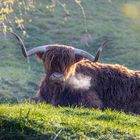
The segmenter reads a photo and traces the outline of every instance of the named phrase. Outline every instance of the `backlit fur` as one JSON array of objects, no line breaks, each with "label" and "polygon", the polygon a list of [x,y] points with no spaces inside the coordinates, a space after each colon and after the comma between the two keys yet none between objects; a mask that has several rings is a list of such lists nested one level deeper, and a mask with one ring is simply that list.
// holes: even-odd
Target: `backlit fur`
[{"label": "backlit fur", "polygon": [[[140,114],[140,73],[131,70],[121,65],[94,63],[88,60],[84,59],[79,56],[75,56],[73,49],[63,46],[51,46],[48,52],[44,54],[38,54],[39,58],[40,56],[44,62],[45,70],[46,72],[46,76],[40,85],[40,88],[36,95],[33,99],[37,101],[44,101],[48,103],[52,104],[56,106],[60,105],[61,106],[80,106],[97,108],[104,109],[109,108],[127,112],[130,112]],[[71,83],[72,78],[79,74],[89,78],[90,84],[88,88],[75,88]],[[57,85],[53,84],[49,81],[49,77],[51,73],[55,72],[59,72],[64,73],[66,79],[65,83]],[[82,81],[78,84],[82,84]]]}]

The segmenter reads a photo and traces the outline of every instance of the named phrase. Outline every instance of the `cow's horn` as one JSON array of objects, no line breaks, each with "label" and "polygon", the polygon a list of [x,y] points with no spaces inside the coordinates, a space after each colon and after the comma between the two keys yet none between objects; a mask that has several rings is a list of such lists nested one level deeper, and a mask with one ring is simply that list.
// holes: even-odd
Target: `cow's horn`
[{"label": "cow's horn", "polygon": [[95,59],[95,57],[89,53],[83,50],[79,49],[75,49],[74,52],[75,50],[75,54],[80,55],[87,59],[91,61],[94,61]]},{"label": "cow's horn", "polygon": [[[25,46],[22,40],[16,33],[12,32],[9,32],[12,34],[16,37],[22,50],[23,55],[26,57],[30,56],[39,52],[46,52],[49,46],[49,45],[40,46],[29,50],[30,51],[27,51]],[[103,43],[99,48],[97,52],[95,57],[89,53],[83,50],[74,48],[75,54],[81,55],[82,56],[87,59],[88,59],[93,62],[97,62],[99,58],[100,54],[101,53],[103,49],[106,45],[109,40],[108,40],[104,42]]]},{"label": "cow's horn", "polygon": [[28,51],[27,51],[25,46],[22,40],[16,33],[12,32],[9,32],[12,34],[16,37],[22,50],[23,55],[26,57],[30,56],[37,53],[38,52],[46,52],[48,47],[47,45],[41,46],[31,49]]},{"label": "cow's horn", "polygon": [[108,45],[106,44],[111,40],[108,39],[104,41],[99,48],[96,54],[94,62],[97,62],[103,49],[104,48]]},{"label": "cow's horn", "polygon": [[95,57],[89,53],[83,50],[79,49],[75,49],[75,54],[76,54],[80,55],[89,60],[93,62],[97,62],[99,59],[101,53],[104,47],[106,47],[107,43],[111,40],[105,40],[101,45],[96,53]]},{"label": "cow's horn", "polygon": [[22,40],[17,34],[13,32],[8,32],[14,35],[17,39],[21,48],[22,52],[24,56],[24,57],[28,57],[28,54],[25,46]]}]

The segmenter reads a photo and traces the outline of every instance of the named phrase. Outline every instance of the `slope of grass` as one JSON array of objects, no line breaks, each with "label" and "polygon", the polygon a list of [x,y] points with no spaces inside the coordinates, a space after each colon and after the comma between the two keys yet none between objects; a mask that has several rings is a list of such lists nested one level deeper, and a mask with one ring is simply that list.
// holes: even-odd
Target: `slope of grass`
[{"label": "slope of grass", "polygon": [[25,103],[21,104],[17,104],[13,105],[3,104],[0,107],[0,139],[9,140],[19,139],[38,140],[51,140],[55,139],[60,140],[69,140],[73,139],[77,140],[78,139],[85,140],[89,139],[104,140],[113,140],[117,139],[126,140],[136,140],[140,139],[140,116],[134,116],[123,114],[125,113],[114,112],[107,110],[103,112],[96,110],[80,108],[68,108],[54,107],[49,105],[43,104],[34,104]]},{"label": "slope of grass", "polygon": [[[30,139],[28,140],[37,139],[52,139],[81,139],[79,140],[88,139],[106,140],[113,139],[136,139],[140,139],[140,116],[135,116],[127,115],[123,113],[114,112],[107,110],[103,112],[96,110],[77,108],[63,108],[59,107],[57,108],[44,104],[18,104],[12,105],[11,102],[18,102],[35,94],[35,93],[38,88],[39,82],[44,75],[44,69],[42,64],[33,57],[31,58],[29,62],[23,57],[17,42],[13,37],[9,35],[4,40],[4,35],[0,33],[0,102],[1,102],[10,104],[0,104],[0,139],[14,140],[15,139]],[[15,31],[21,35],[28,49],[33,47],[46,44],[55,43],[70,45],[83,49],[93,54],[104,40],[104,39],[109,38],[112,40],[104,50],[100,61],[106,63],[118,63],[123,64],[132,69],[140,69],[140,37],[140,31],[139,20],[125,16],[122,10],[124,4],[129,4],[140,5],[139,0],[117,0],[110,3],[106,0],[81,0],[81,3],[84,9],[86,16],[86,22],[85,20],[80,7],[73,1],[65,1],[66,5],[66,10],[57,2],[55,6],[50,0],[40,0],[36,2],[36,8],[23,18],[26,20],[25,27],[29,36],[27,37],[23,37],[17,27]],[[30,19],[32,19],[32,23],[29,23]],[[51,9],[47,7],[52,7]]]}]

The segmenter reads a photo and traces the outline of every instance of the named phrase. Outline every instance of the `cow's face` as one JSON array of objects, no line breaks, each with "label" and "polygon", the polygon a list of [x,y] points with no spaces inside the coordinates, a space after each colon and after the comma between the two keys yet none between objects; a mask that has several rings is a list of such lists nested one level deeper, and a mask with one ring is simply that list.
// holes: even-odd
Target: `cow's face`
[{"label": "cow's face", "polygon": [[75,73],[75,63],[83,58],[81,57],[75,56],[74,50],[70,48],[62,47],[51,46],[47,52],[40,54],[36,54],[41,58],[42,58],[44,64],[47,80],[48,80],[53,83],[58,84],[60,84],[65,83],[65,82],[69,77]]}]

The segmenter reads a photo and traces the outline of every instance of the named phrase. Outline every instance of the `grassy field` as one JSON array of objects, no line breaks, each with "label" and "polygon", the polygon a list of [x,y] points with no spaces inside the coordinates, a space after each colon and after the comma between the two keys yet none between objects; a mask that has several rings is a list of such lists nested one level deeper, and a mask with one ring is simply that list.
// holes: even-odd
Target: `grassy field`
[{"label": "grassy field", "polygon": [[20,140],[18,139],[27,140],[79,140],[132,140],[136,140],[140,139],[140,117],[136,116],[127,115],[123,113],[113,112],[109,110],[102,112],[98,110],[87,109],[79,108],[64,108],[58,107],[58,108],[44,104],[33,104],[23,103],[25,104],[12,105],[4,104],[0,106],[0,139],[9,140]]},{"label": "grassy field", "polygon": [[[65,44],[84,49],[84,50],[88,51],[94,55],[101,43],[107,38],[111,39],[108,45],[104,50],[100,61],[103,63],[117,63],[128,66],[130,68],[140,70],[140,60],[139,62],[140,54],[140,46],[139,48],[140,40],[140,35],[139,16],[136,12],[140,12],[135,8],[139,8],[140,4],[139,0],[127,0],[129,1],[122,0],[112,1],[111,3],[106,0],[99,1],[93,0],[82,1],[81,4],[84,10],[85,18],[84,17],[82,10],[78,4],[73,1],[71,2],[65,1],[66,6],[62,7],[60,3],[52,3],[51,1],[41,0],[36,3],[36,7],[32,12],[31,10],[28,14],[24,14],[25,24],[25,28],[28,34],[28,37],[23,37],[17,27],[14,28],[17,33],[21,35],[25,42],[27,48],[30,48],[41,45],[55,43]],[[3,34],[0,34],[0,95],[1,95],[7,98],[16,98],[16,100],[27,98],[34,94],[38,87],[39,82],[44,75],[44,69],[41,62],[35,60],[35,57],[31,58],[29,64],[27,61],[22,55],[21,51],[17,43],[16,39],[9,35],[5,39]],[[132,14],[128,15],[128,10],[136,11]],[[33,21],[30,24],[29,21]],[[134,15],[135,17],[130,17]]]},{"label": "grassy field", "polygon": [[[109,140],[115,139],[136,140],[140,139],[140,116],[133,116],[107,110],[103,112],[97,110],[93,110],[80,108],[57,108],[43,104],[32,104],[28,103],[18,104],[9,104],[11,103],[19,102],[33,96],[38,88],[39,82],[44,76],[44,69],[42,63],[34,57],[31,58],[29,62],[23,57],[16,40],[11,36],[7,34],[6,39],[3,34],[0,34],[0,102],[5,104],[0,104],[0,139],[14,140],[15,139],[42,139],[52,139],[75,139],[86,140],[90,139]],[[135,70],[140,70],[140,11],[140,4],[139,0],[118,0],[110,2],[107,0],[81,0],[81,7],[73,1],[63,1],[66,3],[66,7],[62,6],[62,3],[52,3],[51,0],[41,0],[36,2],[36,8],[27,14],[24,14],[25,24],[25,28],[28,34],[28,37],[24,37],[16,26],[14,26],[14,30],[23,38],[28,49],[29,48],[46,44],[54,44],[56,43],[69,45],[86,50],[94,55],[101,43],[107,38],[112,39],[104,50],[101,57],[100,62],[105,63],[111,63],[113,64],[118,63]]]}]

